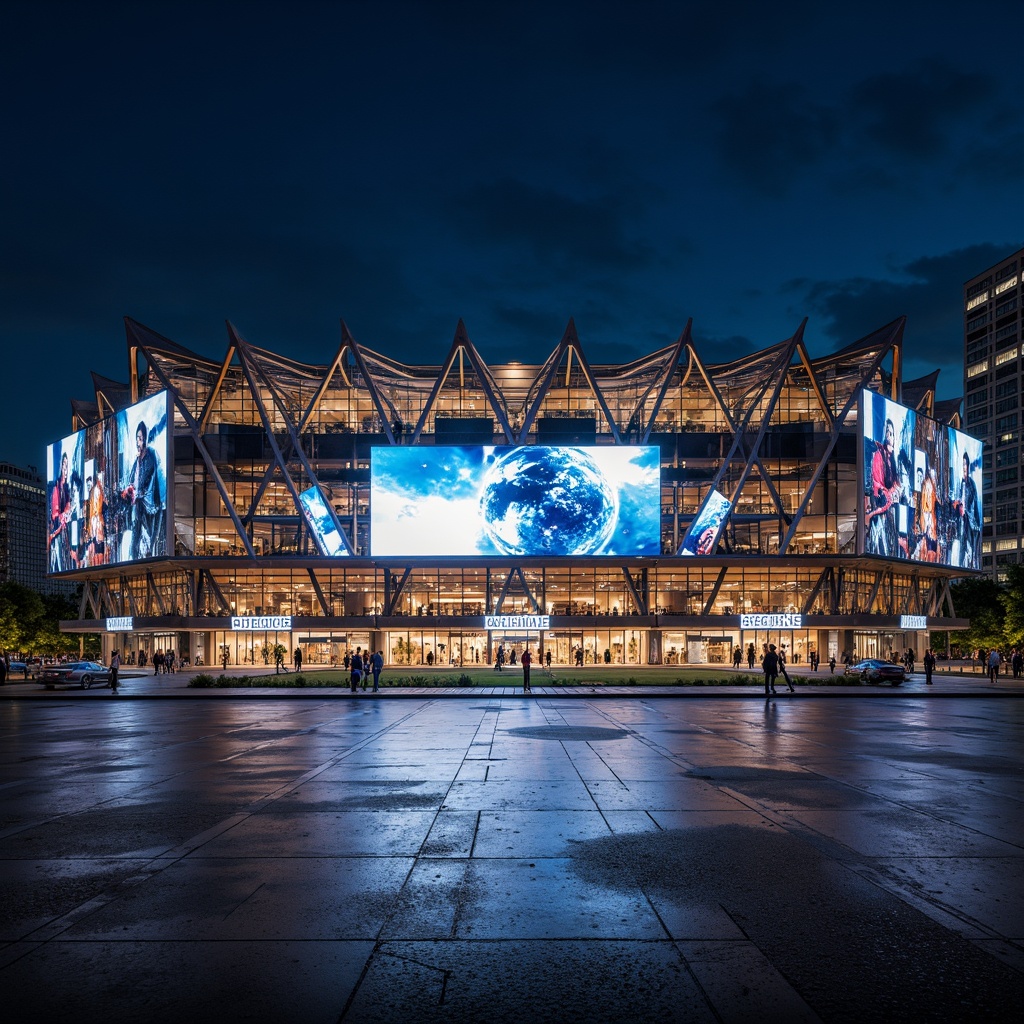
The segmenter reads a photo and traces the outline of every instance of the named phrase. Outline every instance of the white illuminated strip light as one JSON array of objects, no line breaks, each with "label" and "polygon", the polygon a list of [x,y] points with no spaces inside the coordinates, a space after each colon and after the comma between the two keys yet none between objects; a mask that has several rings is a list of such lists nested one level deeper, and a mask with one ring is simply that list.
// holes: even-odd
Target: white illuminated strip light
[{"label": "white illuminated strip light", "polygon": [[107,617],[105,620],[105,628],[107,632],[127,632],[133,630],[133,617],[129,616],[125,617]]},{"label": "white illuminated strip light", "polygon": [[292,616],[231,616],[231,631],[290,631],[292,627]]},{"label": "white illuminated strip light", "polygon": [[740,614],[740,629],[779,629],[802,628],[802,614],[796,613],[784,613],[780,614]]},{"label": "white illuminated strip light", "polygon": [[927,628],[926,616],[910,615],[901,615],[900,620],[900,628],[907,630],[922,630]]},{"label": "white illuminated strip light", "polygon": [[544,615],[493,615],[484,617],[485,629],[490,630],[520,629],[541,630],[550,628],[550,616]]}]

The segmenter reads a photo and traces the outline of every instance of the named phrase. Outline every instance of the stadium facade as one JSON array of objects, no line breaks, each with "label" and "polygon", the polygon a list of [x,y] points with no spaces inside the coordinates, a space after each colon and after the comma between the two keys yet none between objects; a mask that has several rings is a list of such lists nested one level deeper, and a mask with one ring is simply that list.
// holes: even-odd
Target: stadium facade
[{"label": "stadium facade", "polygon": [[[978,450],[960,460],[959,402],[936,402],[936,377],[902,381],[903,318],[827,357],[811,359],[800,330],[782,343],[714,365],[697,353],[688,325],[676,342],[624,365],[590,364],[572,323],[543,365],[486,364],[461,323],[441,365],[406,365],[359,345],[343,323],[341,344],[330,363],[309,366],[250,344],[229,323],[227,351],[217,359],[202,356],[127,318],[128,382],[93,377],[95,401],[73,402],[73,433],[47,450],[50,574],[83,583],[79,617],[61,628],[103,633],[104,653],[173,650],[198,665],[263,663],[281,643],[289,657],[301,646],[305,665],[330,664],[357,647],[383,650],[389,664],[492,664],[499,642],[565,663],[669,664],[726,662],[768,641],[784,645],[794,660],[924,650],[930,630],[963,626],[953,606],[949,582],[975,568],[968,488]],[[871,484],[892,465],[903,484]]]}]

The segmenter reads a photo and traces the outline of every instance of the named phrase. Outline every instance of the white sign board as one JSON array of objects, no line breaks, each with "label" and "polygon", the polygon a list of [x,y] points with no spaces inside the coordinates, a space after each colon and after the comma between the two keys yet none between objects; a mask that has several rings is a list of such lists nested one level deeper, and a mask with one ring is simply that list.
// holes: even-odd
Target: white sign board
[{"label": "white sign board", "polygon": [[544,615],[490,615],[484,617],[484,627],[488,630],[511,630],[515,629],[542,630],[550,628],[550,616]]},{"label": "white sign board", "polygon": [[292,616],[232,616],[230,629],[234,631],[290,631],[292,627]]},{"label": "white sign board", "polygon": [[766,614],[740,614],[740,629],[798,629],[803,627],[803,615],[798,613],[778,613]]}]

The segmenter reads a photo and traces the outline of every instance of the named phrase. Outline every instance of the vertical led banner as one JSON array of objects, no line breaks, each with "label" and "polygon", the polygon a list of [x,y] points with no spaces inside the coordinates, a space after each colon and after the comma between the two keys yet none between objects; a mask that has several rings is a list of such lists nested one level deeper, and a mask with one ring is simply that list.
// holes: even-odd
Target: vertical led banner
[{"label": "vertical led banner", "polygon": [[712,489],[705,498],[695,518],[684,536],[680,549],[680,554],[692,556],[714,554],[722,529],[732,507],[732,502],[716,489]]},{"label": "vertical led banner", "polygon": [[170,549],[172,524],[167,513],[168,505],[169,407],[169,392],[162,391],[115,414],[110,435],[111,461],[116,467],[116,499],[117,519],[114,532],[115,560],[119,563],[166,555]]},{"label": "vertical led banner", "polygon": [[946,427],[946,434],[949,456],[949,478],[948,501],[951,511],[946,531],[949,551],[948,564],[970,569],[981,569],[981,542],[983,515],[981,480],[983,445],[981,441],[951,427]]},{"label": "vertical led banner", "polygon": [[300,504],[308,527],[323,554],[332,557],[343,557],[350,554],[338,524],[319,486],[314,485],[299,494]]}]

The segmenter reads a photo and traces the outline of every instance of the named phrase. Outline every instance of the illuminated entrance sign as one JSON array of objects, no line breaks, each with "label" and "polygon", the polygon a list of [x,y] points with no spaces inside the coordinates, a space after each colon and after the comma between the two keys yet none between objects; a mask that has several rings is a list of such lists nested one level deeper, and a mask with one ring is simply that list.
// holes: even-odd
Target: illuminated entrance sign
[{"label": "illuminated entrance sign", "polygon": [[740,614],[740,629],[782,629],[803,628],[803,615],[798,613],[784,613],[780,614]]},{"label": "illuminated entrance sign", "polygon": [[550,616],[544,615],[492,615],[484,617],[484,625],[487,630],[502,630],[515,629],[544,630],[550,628]]},{"label": "illuminated entrance sign", "polygon": [[927,628],[927,620],[926,616],[914,615],[901,615],[900,620],[900,628],[906,630],[923,630]]},{"label": "illuminated entrance sign", "polygon": [[292,627],[292,616],[231,616],[231,631],[290,631]]},{"label": "illuminated entrance sign", "polygon": [[133,630],[133,617],[129,616],[122,616],[120,617],[107,617],[105,620],[105,628],[107,632],[125,632]]}]

